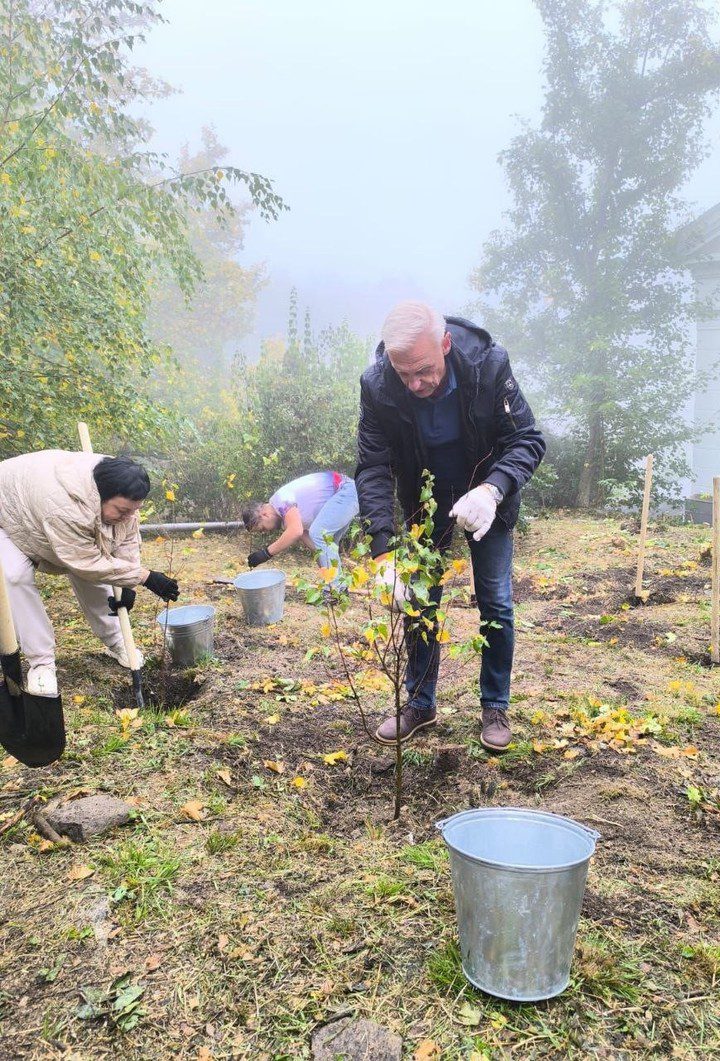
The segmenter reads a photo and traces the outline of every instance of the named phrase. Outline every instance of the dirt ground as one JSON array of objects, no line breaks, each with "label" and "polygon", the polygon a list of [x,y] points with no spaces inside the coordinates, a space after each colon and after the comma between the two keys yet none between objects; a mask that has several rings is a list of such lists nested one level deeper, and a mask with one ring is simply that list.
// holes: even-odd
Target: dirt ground
[{"label": "dirt ground", "polygon": [[[172,547],[184,603],[210,601],[218,608],[215,654],[190,675],[176,676],[173,707],[135,714],[128,676],[101,654],[62,579],[42,579],[58,638],[58,663],[68,727],[68,748],[61,763],[32,772],[5,758],[0,771],[0,1059],[309,1058],[312,1031],[343,1014],[369,1017],[401,1034],[408,1058],[720,1057],[720,673],[709,665],[710,579],[708,527],[653,526],[646,570],[647,602],[633,602],[635,536],[618,521],[555,517],[533,522],[516,546],[517,647],[511,708],[515,742],[504,758],[487,756],[479,742],[476,665],[443,662],[439,691],[439,725],[405,752],[404,809],[392,823],[393,755],[368,740],[336,659],[305,655],[322,641],[322,616],[289,588],[284,621],[268,628],[247,628],[232,588],[210,583],[244,569],[245,539],[185,539]],[[602,833],[588,880],[570,988],[556,1000],[533,1005],[502,1002],[471,989],[460,972],[448,858],[433,823],[463,808],[488,805],[528,806],[569,815]],[[41,838],[27,817],[7,827],[27,801],[105,791],[130,801],[134,815],[129,825],[81,846],[61,847]],[[133,618],[137,639],[149,656],[147,684],[162,684],[152,665],[163,645],[153,597],[140,591]],[[372,722],[387,713],[388,691],[369,677],[362,690]],[[347,637],[360,629],[364,598],[357,596],[340,623]],[[478,614],[467,606],[455,610],[455,632],[470,637]],[[150,567],[166,568],[168,543],[152,542],[144,547]],[[293,575],[304,558],[291,555],[283,566]]]}]

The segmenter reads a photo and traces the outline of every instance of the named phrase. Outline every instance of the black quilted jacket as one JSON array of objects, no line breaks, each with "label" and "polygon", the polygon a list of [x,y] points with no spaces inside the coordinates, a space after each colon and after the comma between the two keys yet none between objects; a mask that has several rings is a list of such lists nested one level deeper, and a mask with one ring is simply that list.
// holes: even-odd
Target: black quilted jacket
[{"label": "black quilted jacket", "polygon": [[[512,373],[507,352],[483,329],[461,318],[447,317],[447,328],[452,337],[451,358],[460,394],[463,437],[470,474],[467,489],[485,482],[493,483],[505,494],[496,516],[510,529],[518,517],[521,487],[528,481],[545,454],[545,441],[535,425],[534,417]],[[361,377],[361,410],[358,431],[358,463],[355,475],[362,517],[371,536],[373,557],[386,551],[394,530],[394,485],[406,520],[411,520],[417,511],[425,459],[423,442],[413,416],[411,396],[389,362],[381,342],[374,363]]]}]

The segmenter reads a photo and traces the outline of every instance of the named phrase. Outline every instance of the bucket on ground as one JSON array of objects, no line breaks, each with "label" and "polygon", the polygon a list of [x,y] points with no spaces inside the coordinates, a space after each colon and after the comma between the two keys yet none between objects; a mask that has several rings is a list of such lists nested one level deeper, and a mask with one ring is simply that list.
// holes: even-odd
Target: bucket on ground
[{"label": "bucket on ground", "polygon": [[436,823],[449,850],[463,972],[471,984],[492,995],[518,1002],[540,1001],[557,995],[567,987],[589,862],[600,834],[560,815],[517,808],[490,808],[465,811]]},{"label": "bucket on ground", "polygon": [[157,621],[165,630],[167,626],[167,642],[173,663],[180,667],[192,666],[205,656],[212,655],[214,651],[214,630],[215,608],[208,605],[190,605],[166,609],[157,616]]},{"label": "bucket on ground", "polygon": [[246,620],[249,625],[266,625],[278,622],[283,618],[286,577],[281,570],[271,569],[256,570],[237,576],[234,580],[234,584],[239,593]]}]

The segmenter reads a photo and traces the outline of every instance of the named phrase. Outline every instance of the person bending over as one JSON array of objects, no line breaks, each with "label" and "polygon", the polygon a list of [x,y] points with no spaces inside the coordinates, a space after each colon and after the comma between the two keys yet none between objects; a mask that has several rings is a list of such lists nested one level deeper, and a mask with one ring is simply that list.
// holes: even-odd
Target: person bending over
[{"label": "person bending over", "polygon": [[35,571],[67,575],[88,623],[113,658],[124,667],[129,667],[111,586],[122,587],[121,604],[130,609],[135,601],[135,587],[142,585],[166,602],[177,600],[180,588],[175,580],[141,565],[138,511],[151,486],[145,469],[130,458],[49,449],[0,461],[0,560],[4,571],[17,639],[29,663],[28,692],[56,696],[55,636],[35,582]]},{"label": "person bending over", "polygon": [[357,493],[354,481],[341,473],[332,471],[321,471],[302,476],[280,487],[266,503],[251,502],[243,508],[242,517],[247,530],[271,532],[282,529],[282,533],[266,547],[253,551],[246,560],[252,569],[301,542],[316,553],[319,566],[326,568],[335,567],[340,573],[339,544],[359,511]]}]

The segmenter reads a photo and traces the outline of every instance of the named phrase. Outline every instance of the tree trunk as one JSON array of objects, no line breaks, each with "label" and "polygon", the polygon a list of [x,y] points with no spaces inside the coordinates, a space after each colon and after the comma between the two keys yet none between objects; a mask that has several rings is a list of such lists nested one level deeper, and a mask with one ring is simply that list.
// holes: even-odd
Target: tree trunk
[{"label": "tree trunk", "polygon": [[581,474],[578,492],[578,506],[585,509],[593,507],[599,500],[599,481],[603,478],[605,441],[604,422],[601,413],[592,413],[589,424],[589,434],[585,457]]}]

